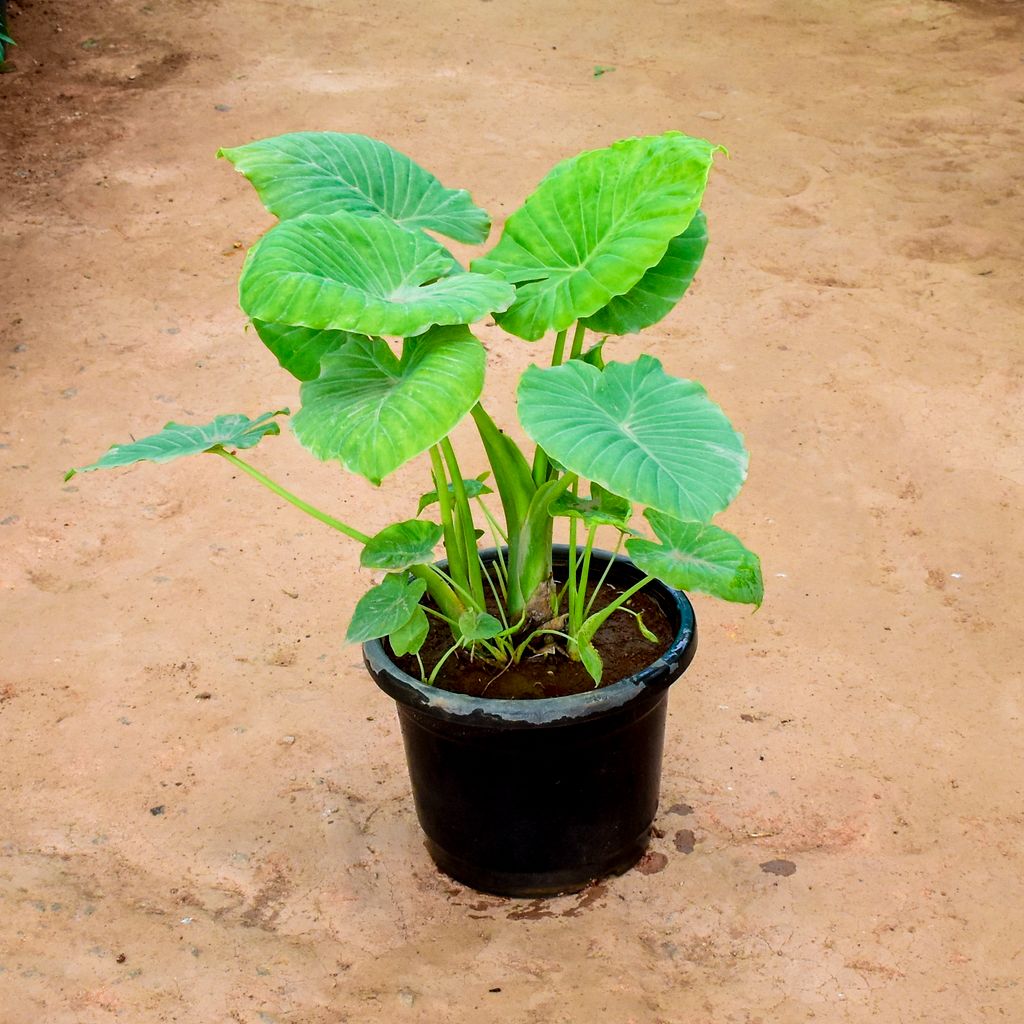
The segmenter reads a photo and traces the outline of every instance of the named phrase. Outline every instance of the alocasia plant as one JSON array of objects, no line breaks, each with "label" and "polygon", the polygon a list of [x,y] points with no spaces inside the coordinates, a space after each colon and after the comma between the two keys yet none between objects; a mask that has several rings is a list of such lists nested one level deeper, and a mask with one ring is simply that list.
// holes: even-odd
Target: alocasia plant
[{"label": "alocasia plant", "polygon": [[[640,332],[668,315],[695,277],[708,240],[701,200],[718,146],[674,132],[627,140],[559,162],[507,222],[496,246],[465,269],[429,232],[471,245],[486,242],[491,220],[464,191],[445,188],[434,176],[384,143],[358,134],[292,133],[220,152],[248,179],[279,222],[250,250],[241,276],[240,304],[283,369],[298,379],[300,408],[290,422],[298,441],[320,460],[333,461],[375,483],[425,453],[433,488],[420,498],[415,518],[365,534],[293,495],[236,454],[279,431],[282,410],[257,417],[220,416],[204,427],[170,424],[153,436],[113,448],[79,472],[203,453],[218,454],[286,500],[362,545],[361,565],[387,574],[358,602],[347,636],[353,642],[387,636],[396,655],[418,654],[431,627],[451,632],[450,653],[465,647],[501,666],[554,639],[566,657],[581,660],[597,683],[603,668],[592,640],[599,627],[650,579],[757,606],[764,595],[759,560],[733,535],[710,523],[737,495],[747,473],[743,440],[698,382],[670,376],[653,356],[606,362],[606,338]],[[550,358],[528,368],[518,386],[519,424],[536,447],[529,457],[491,418],[481,403],[487,352],[469,328],[487,317],[527,343],[554,335]],[[645,579],[601,608],[587,592],[591,553],[600,526],[614,528]],[[466,416],[473,417],[491,472],[466,479],[449,435]],[[569,519],[569,578],[562,587],[552,579],[552,522]],[[500,547],[496,561],[480,561],[478,520]],[[641,506],[656,540],[644,539],[633,526],[633,505]],[[503,515],[499,517],[483,498],[496,491]],[[420,664],[424,677],[433,681],[439,667]],[[588,330],[601,339],[586,347]]]}]

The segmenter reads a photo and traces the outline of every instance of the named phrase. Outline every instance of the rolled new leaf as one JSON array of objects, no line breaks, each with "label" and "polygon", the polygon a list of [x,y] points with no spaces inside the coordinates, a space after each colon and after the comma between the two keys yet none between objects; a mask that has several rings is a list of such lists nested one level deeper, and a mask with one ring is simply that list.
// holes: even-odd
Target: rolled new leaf
[{"label": "rolled new leaf", "polygon": [[165,463],[181,457],[209,452],[217,448],[232,449],[247,449],[255,446],[263,437],[281,433],[275,417],[290,414],[288,409],[265,413],[253,420],[241,414],[220,415],[208,424],[197,426],[168,422],[160,432],[126,444],[115,444],[98,460],[91,464],[69,470],[64,479],[69,480],[77,473],[127,466],[144,461]]},{"label": "rolled new leaf", "polygon": [[443,439],[477,402],[483,387],[486,352],[466,327],[435,328],[423,336],[405,341],[400,360],[383,341],[354,340],[323,358],[321,376],[301,387],[302,408],[291,421],[299,441],[321,460],[337,459],[348,469],[378,485],[385,476]]},{"label": "rolled new leaf", "polygon": [[683,520],[706,521],[726,507],[737,494],[746,476],[748,458],[742,439],[719,406],[711,401],[699,383],[666,375],[658,359],[646,355],[631,363],[609,362],[603,371],[578,359],[544,370],[531,365],[520,382],[518,411],[523,428],[530,437],[565,468],[636,504],[649,506]]},{"label": "rolled new leaf", "polygon": [[362,216],[387,217],[406,229],[431,230],[458,241],[475,244],[485,241],[491,227],[488,213],[473,204],[468,191],[445,188],[435,176],[386,143],[362,135],[327,132],[297,132],[261,140],[238,147],[218,150],[218,156],[226,158],[252,183],[267,209],[282,220],[314,213],[325,214],[341,210]]},{"label": "rolled new leaf", "polygon": [[472,270],[495,275],[517,285],[516,301],[505,311],[495,311],[495,319],[510,332],[526,340],[536,340],[550,330],[565,330],[575,321],[596,315],[615,297],[627,294],[665,255],[671,241],[688,229],[700,206],[714,154],[721,147],[674,132],[658,136],[622,140],[605,149],[585,152],[556,166],[506,223],[501,239],[491,252],[471,264]]},{"label": "rolled new leaf", "polygon": [[626,541],[628,555],[641,571],[681,590],[704,592],[725,600],[759,606],[763,599],[763,582],[759,557],[744,546],[736,536],[714,525],[704,523],[684,522],[650,509],[644,513],[660,542],[634,538]]},{"label": "rolled new leaf", "polygon": [[239,286],[240,305],[251,318],[271,323],[373,336],[411,337],[435,325],[471,324],[494,311],[506,309],[514,299],[515,289],[504,281],[463,271],[441,244],[419,232],[407,231],[386,218],[368,218],[341,211],[328,215],[311,215],[278,223],[247,255]]}]

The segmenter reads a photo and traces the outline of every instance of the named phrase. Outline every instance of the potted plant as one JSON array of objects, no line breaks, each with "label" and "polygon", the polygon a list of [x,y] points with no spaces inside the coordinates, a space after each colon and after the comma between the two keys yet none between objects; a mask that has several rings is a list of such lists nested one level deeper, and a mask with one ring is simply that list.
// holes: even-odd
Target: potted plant
[{"label": "potted plant", "polygon": [[[219,152],[247,178],[278,221],[249,252],[241,275],[240,302],[260,338],[301,387],[292,429],[302,447],[375,483],[416,457],[424,459],[431,483],[412,518],[383,527],[347,524],[289,492],[237,454],[280,432],[281,409],[258,416],[225,415],[199,427],[173,424],[139,441],[118,445],[79,472],[204,453],[219,456],[285,500],[361,545],[361,565],[384,576],[358,601],[348,630],[378,685],[397,701],[418,813],[433,856],[445,871],[477,888],[514,896],[566,891],[632,865],[644,851],[657,804],[667,689],[693,659],[697,630],[685,589],[759,606],[763,586],[758,559],[738,539],[710,522],[735,497],[746,475],[747,454],[740,436],[698,383],[669,375],[652,355],[608,359],[606,339],[636,333],[664,318],[688,289],[708,243],[701,200],[718,146],[674,132],[620,141],[558,163],[506,223],[499,242],[465,269],[433,235],[479,245],[489,236],[490,220],[464,190],[453,190],[387,144],[361,134],[291,133]],[[518,417],[533,450],[525,449],[495,424],[481,401],[487,352],[470,327],[490,316],[509,334],[530,343],[553,337],[518,382]],[[468,416],[475,425],[490,472],[466,477],[450,434]],[[619,538],[612,554],[594,548],[602,526]],[[553,545],[553,524],[567,519],[568,545]],[[637,505],[655,539],[645,538],[634,526]]]}]

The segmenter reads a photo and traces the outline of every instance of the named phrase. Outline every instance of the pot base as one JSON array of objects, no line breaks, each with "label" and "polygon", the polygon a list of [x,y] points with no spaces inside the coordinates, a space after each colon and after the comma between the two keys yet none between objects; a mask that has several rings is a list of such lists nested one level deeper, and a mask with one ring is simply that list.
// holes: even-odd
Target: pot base
[{"label": "pot base", "polygon": [[568,869],[539,872],[515,872],[497,871],[453,855],[427,837],[424,844],[436,866],[455,881],[483,893],[504,897],[539,898],[577,893],[603,878],[624,874],[636,864],[647,850],[651,834],[649,827],[631,844],[619,850],[614,860],[587,870],[578,866]]}]

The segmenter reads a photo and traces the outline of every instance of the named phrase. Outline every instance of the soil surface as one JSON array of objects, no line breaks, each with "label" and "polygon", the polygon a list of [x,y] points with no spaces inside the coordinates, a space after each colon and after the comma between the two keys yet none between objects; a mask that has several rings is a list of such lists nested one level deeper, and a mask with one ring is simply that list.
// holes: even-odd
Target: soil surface
[{"label": "soil surface", "polygon": [[[519,663],[499,665],[486,657],[479,647],[450,652],[452,644],[451,630],[435,621],[417,658],[409,654],[395,661],[409,675],[421,679],[420,662],[428,675],[440,663],[435,685],[450,691],[490,699],[542,699],[592,691],[596,685],[581,661],[568,660],[562,642],[552,634],[541,634],[531,642]],[[623,610],[612,613],[594,637],[593,643],[602,664],[601,687],[606,686],[633,675],[649,665],[667,650],[674,637],[666,616],[654,599],[641,590],[626,602]],[[592,609],[595,613],[608,605],[624,591],[605,583]],[[654,639],[644,638],[638,626],[638,618]],[[549,629],[564,629],[564,623],[554,622]],[[589,587],[585,598],[591,601],[594,587]]]},{"label": "soil surface", "polygon": [[[928,0],[559,2],[270,0],[10,0],[11,62],[0,80],[1,267],[0,588],[5,645],[0,680],[0,1019],[5,1024],[369,1024],[601,1024],[968,1024],[1024,1020],[1024,689],[1019,602],[1024,466],[1021,428],[1024,50],[1020,3]],[[647,343],[672,373],[699,378],[744,433],[752,455],[750,481],[723,521],[763,556],[768,594],[759,613],[697,597],[701,651],[672,692],[658,833],[637,869],[572,897],[522,902],[476,895],[435,872],[415,822],[394,710],[341,637],[366,579],[356,549],[213,459],[61,481],[62,471],[163,423],[294,406],[297,390],[245,328],[234,297],[244,251],[272,221],[215,149],[287,130],[329,128],[384,137],[503,219],[557,159],[625,136],[678,128],[727,145],[706,199],[712,242],[694,289]],[[288,433],[261,446],[252,460],[289,487],[369,531],[409,515],[426,475],[415,465],[373,488],[303,456]],[[513,426],[513,381],[539,350],[490,329],[490,411]],[[631,338],[610,341],[606,356],[632,359],[640,346]]]}]

